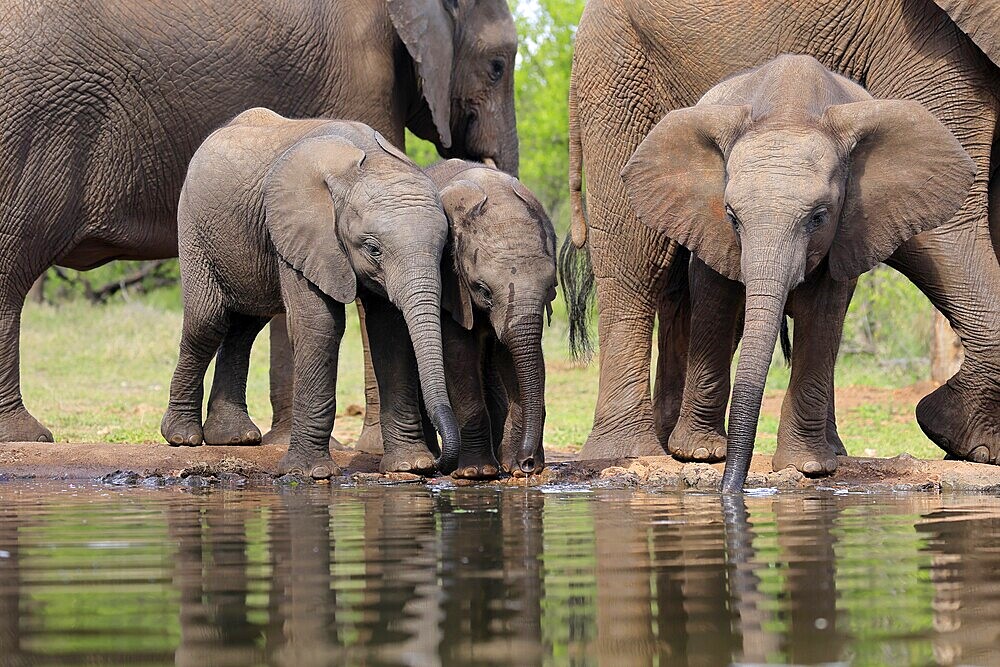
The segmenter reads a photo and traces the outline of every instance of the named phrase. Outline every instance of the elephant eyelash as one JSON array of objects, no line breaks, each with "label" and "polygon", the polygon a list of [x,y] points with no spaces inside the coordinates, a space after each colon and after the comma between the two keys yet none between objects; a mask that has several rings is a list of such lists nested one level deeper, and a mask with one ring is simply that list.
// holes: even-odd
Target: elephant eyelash
[{"label": "elephant eyelash", "polygon": [[366,255],[376,262],[381,261],[382,251],[378,243],[372,240],[367,240],[362,244],[362,248]]},{"label": "elephant eyelash", "polygon": [[824,225],[825,225],[828,219],[828,212],[826,208],[819,208],[821,209],[814,210],[808,217],[805,225],[807,233],[812,233]]},{"label": "elephant eyelash", "polygon": [[727,205],[725,209],[727,217],[734,230],[738,232],[740,228],[741,224],[740,220],[736,215],[734,211]]},{"label": "elephant eyelash", "polygon": [[488,75],[491,82],[496,83],[502,78],[505,70],[505,62],[500,59],[494,59],[490,61],[490,67]]},{"label": "elephant eyelash", "polygon": [[488,306],[492,306],[492,292],[485,284],[478,280],[475,285],[476,290],[484,301]]}]

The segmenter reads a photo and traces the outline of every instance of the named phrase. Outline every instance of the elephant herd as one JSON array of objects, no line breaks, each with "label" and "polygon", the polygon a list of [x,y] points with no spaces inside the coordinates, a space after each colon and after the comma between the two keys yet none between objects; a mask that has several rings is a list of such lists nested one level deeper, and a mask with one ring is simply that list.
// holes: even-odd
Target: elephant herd
[{"label": "elephant herd", "polygon": [[[14,4],[0,39],[4,168],[0,178],[0,441],[49,441],[53,436],[23,406],[18,372],[20,311],[31,283],[52,264],[85,270],[113,260],[180,256],[185,313],[180,352],[161,431],[171,445],[258,444],[262,434],[247,416],[245,391],[250,346],[271,321],[273,429],[263,439],[291,443],[279,469],[323,478],[339,473],[328,454],[345,303],[358,301],[366,345],[367,447],[383,451],[382,471],[446,472],[471,479],[538,472],[544,464],[545,373],[540,336],[556,288],[556,238],[544,209],[519,180],[513,77],[518,35],[504,0],[323,0],[137,4],[126,0],[48,0]],[[687,461],[727,461],[723,490],[742,489],[752,451],[766,372],[779,335],[793,365],[773,463],[814,475],[832,474],[843,448],[837,433],[832,379],[843,321],[858,276],[883,260],[908,276],[949,320],[966,348],[962,370],[918,405],[916,418],[927,435],[954,458],[1000,464],[1000,138],[1000,5],[972,0],[853,0],[743,3],[724,0],[589,0],[578,28],[569,96],[571,234],[560,257],[561,280],[570,306],[572,342],[584,332],[590,288],[596,287],[600,348],[600,385],[594,425],[581,456],[603,458],[668,452]],[[433,143],[446,161],[422,171],[403,154],[404,128]],[[218,359],[206,419],[202,420],[204,374],[212,358]],[[659,321],[655,388],[649,389],[653,321]],[[739,342],[743,342],[734,382],[728,373]]]}]

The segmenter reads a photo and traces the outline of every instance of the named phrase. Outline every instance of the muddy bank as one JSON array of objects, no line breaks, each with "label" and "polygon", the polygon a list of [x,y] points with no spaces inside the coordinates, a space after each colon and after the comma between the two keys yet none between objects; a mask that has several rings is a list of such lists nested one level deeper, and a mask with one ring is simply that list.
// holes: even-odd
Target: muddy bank
[{"label": "muddy bank", "polygon": [[[55,479],[85,481],[99,480],[118,485],[242,486],[274,483],[273,471],[285,448],[280,446],[175,448],[160,444],[0,443],[0,479]],[[824,488],[879,491],[896,490],[1000,492],[1000,467],[942,460],[920,460],[905,454],[891,459],[840,457],[838,473],[831,477],[811,480],[792,470],[772,472],[769,455],[755,455],[747,488]],[[518,486],[550,484],[587,484],[606,487],[644,487],[670,489],[717,490],[723,465],[685,464],[668,457],[645,457],[634,459],[577,461],[567,452],[551,452],[548,456],[550,464],[542,474],[529,478],[507,478],[489,484]],[[333,458],[344,470],[343,482],[388,484],[411,483],[465,484],[445,478],[428,480],[404,473],[378,475],[379,457],[352,451],[332,451]],[[301,483],[291,478],[280,483]]]}]

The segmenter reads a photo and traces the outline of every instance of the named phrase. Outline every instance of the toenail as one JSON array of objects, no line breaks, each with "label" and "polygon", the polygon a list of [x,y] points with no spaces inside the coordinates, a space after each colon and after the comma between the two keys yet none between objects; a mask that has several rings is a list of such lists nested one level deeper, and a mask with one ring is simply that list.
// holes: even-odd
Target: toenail
[{"label": "toenail", "polygon": [[400,471],[405,472],[411,470],[411,465],[407,462],[402,462],[397,466],[397,470]]},{"label": "toenail", "polygon": [[715,449],[714,453],[715,457],[720,459],[724,459],[726,455],[726,448],[720,446]]},{"label": "toenail", "polygon": [[315,479],[326,479],[332,476],[332,472],[327,466],[323,465],[318,465],[313,468],[309,475]]},{"label": "toenail", "polygon": [[972,450],[969,456],[970,460],[979,463],[987,463],[990,459],[990,454],[988,448],[984,446],[979,446]]},{"label": "toenail", "polygon": [[808,461],[802,466],[802,471],[806,473],[816,473],[821,472],[822,468],[819,462],[815,461]]},{"label": "toenail", "polygon": [[183,444],[183,437],[179,435],[174,435],[170,437],[170,442],[177,445]]},{"label": "toenail", "polygon": [[700,447],[693,451],[693,458],[698,459],[703,459],[708,457],[709,453],[708,448]]},{"label": "toenail", "polygon": [[497,474],[497,469],[493,466],[488,465],[484,467],[483,471],[484,475],[493,476]]}]

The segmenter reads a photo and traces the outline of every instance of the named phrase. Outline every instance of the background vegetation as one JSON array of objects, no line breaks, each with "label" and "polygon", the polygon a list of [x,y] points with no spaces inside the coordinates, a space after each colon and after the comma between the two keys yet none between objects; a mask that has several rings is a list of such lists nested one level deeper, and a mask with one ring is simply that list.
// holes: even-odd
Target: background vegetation
[{"label": "background vegetation", "polygon": [[[119,262],[82,274],[69,270],[51,270],[43,291],[45,306],[30,305],[25,311],[23,333],[23,382],[27,405],[64,440],[158,440],[158,424],[173,367],[181,319],[175,259],[160,263]],[[869,448],[889,455],[903,450],[930,455],[939,453],[920,433],[913,420],[911,395],[901,398],[897,390],[928,378],[932,315],[930,304],[904,277],[881,266],[862,278],[848,315],[837,387],[863,386],[871,389],[861,404],[840,409],[842,427],[858,453]],[[515,78],[521,154],[521,178],[544,203],[561,236],[568,229],[567,181],[567,98],[575,27],[584,6],[584,0],[511,0],[521,38]],[[548,443],[572,447],[580,445],[590,429],[597,384],[597,363],[584,367],[571,363],[565,350],[565,312],[560,308],[546,337],[549,400]],[[362,404],[358,327],[349,323],[343,356],[337,433],[350,441],[360,424],[357,407]],[[266,335],[256,348],[250,386],[250,413],[263,424],[268,423]],[[419,162],[426,165],[438,159],[432,146],[409,135],[406,149]],[[787,369],[777,363],[772,370],[771,388],[778,392],[787,384]],[[760,429],[765,434],[776,433],[777,412],[765,410]]]}]

